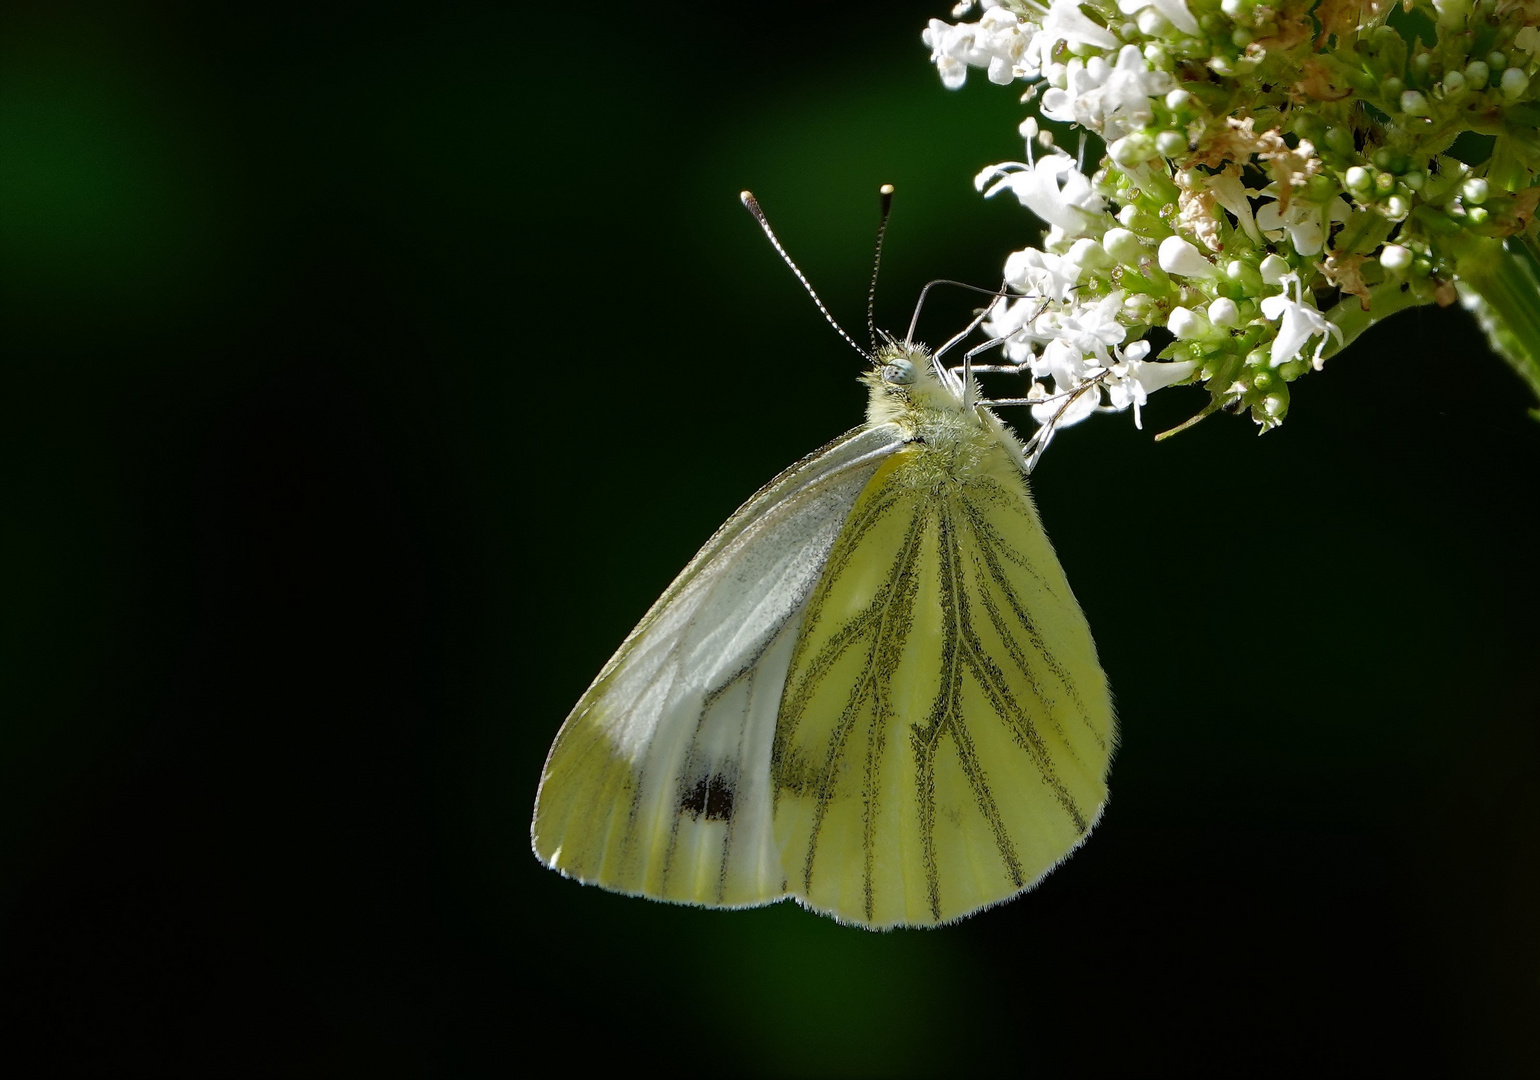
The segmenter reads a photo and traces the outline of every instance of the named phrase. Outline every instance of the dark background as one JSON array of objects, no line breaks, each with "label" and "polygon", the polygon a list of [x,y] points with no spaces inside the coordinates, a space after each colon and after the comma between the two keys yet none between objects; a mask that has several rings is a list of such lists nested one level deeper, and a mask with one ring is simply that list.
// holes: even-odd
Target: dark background
[{"label": "dark background", "polygon": [[[1219,416],[1160,446],[1149,437],[1200,407],[1197,390],[1159,394],[1137,432],[1128,416],[1099,418],[1062,436],[1032,480],[1044,518],[1097,637],[1124,724],[1109,812],[1090,842],[1032,894],[942,931],[866,935],[784,905],[742,913],[668,907],[583,888],[541,868],[528,852],[528,819],[544,752],[571,703],[693,550],[761,481],[860,420],[859,361],[825,328],[736,201],[751,186],[838,315],[860,324],[878,183],[899,186],[878,317],[898,327],[928,277],[993,281],[1005,254],[1033,238],[1023,210],[978,199],[969,182],[980,165],[1019,156],[1017,93],[974,78],[963,93],[943,91],[917,38],[934,3],[471,9],[338,4],[283,15],[251,5],[7,5],[0,62],[0,371],[0,1057],[50,1075],[500,1075],[543,1061],[674,1074],[922,1075],[986,1067],[1043,1076],[1328,1073],[1514,1075],[1540,1054],[1540,642],[1535,500],[1540,438],[1522,389],[1458,310],[1402,314],[1297,386],[1289,423],[1260,440],[1248,419]],[[953,297],[929,310],[921,335],[934,340],[964,320],[970,301]]]}]

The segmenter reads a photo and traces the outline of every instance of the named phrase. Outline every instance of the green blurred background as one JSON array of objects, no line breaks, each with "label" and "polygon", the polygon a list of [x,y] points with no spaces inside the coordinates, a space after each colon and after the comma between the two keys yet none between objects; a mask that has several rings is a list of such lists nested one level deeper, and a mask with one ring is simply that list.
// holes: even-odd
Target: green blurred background
[{"label": "green blurred background", "polygon": [[[225,5],[10,3],[0,43],[0,312],[3,316],[0,710],[0,1047],[62,1075],[498,1075],[544,1060],[616,1070],[802,1075],[925,1075],[987,1069],[1040,1076],[1345,1073],[1515,1075],[1540,1054],[1540,569],[1535,561],[1540,440],[1522,389],[1457,310],[1403,314],[1297,385],[1289,423],[1260,441],[1250,420],[1220,416],[1158,447],[1149,437],[1200,407],[1196,390],[1159,394],[1138,432],[1128,416],[1101,418],[1063,435],[1032,480],[1042,513],[1095,632],[1123,717],[1110,810],[1090,842],[1032,894],[943,931],[866,935],[783,905],[737,914],[668,907],[585,889],[539,867],[528,851],[528,817],[544,752],[567,710],[634,622],[715,526],[774,472],[860,420],[859,361],[828,331],[736,201],[750,186],[837,315],[860,324],[879,182],[898,185],[878,320],[899,328],[925,279],[994,280],[1005,254],[1033,239],[1025,211],[979,200],[970,183],[979,166],[1019,156],[1017,94],[976,79],[960,94],[943,91],[918,40],[931,3],[652,8],[333,4],[301,10]],[[921,333],[933,341],[962,323],[972,302],[951,296],[929,308]]]}]

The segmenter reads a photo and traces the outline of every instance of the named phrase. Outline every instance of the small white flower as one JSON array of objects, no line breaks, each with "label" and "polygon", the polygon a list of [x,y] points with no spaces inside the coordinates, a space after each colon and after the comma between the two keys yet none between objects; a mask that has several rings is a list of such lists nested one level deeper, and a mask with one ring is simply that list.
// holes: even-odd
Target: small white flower
[{"label": "small white flower", "polygon": [[1125,45],[1119,52],[1115,66],[1096,55],[1084,61],[1073,57],[1064,69],[1063,84],[1044,91],[1041,108],[1043,115],[1051,119],[1089,127],[1109,141],[1137,132],[1151,123],[1154,116],[1151,99],[1165,95],[1171,87],[1171,75],[1164,70],[1152,70],[1137,46]]},{"label": "small white flower", "polygon": [[1254,245],[1262,244],[1262,237],[1255,220],[1249,198],[1256,194],[1244,186],[1239,169],[1232,163],[1219,173],[1210,177],[1207,182],[1207,188],[1223,208],[1236,217],[1241,228]]},{"label": "small white flower", "polygon": [[1104,200],[1093,191],[1089,179],[1078,170],[1074,159],[1063,153],[1044,155],[1032,164],[1008,162],[986,168],[975,179],[975,187],[988,198],[1006,189],[1013,192],[1021,203],[1039,217],[1062,230],[1066,238],[1082,236],[1090,230],[1105,209]]},{"label": "small white flower", "polygon": [[1046,346],[1038,364],[1034,364],[1033,371],[1039,377],[1052,377],[1055,391],[1050,398],[1031,407],[1032,416],[1040,424],[1054,422],[1057,427],[1066,427],[1078,422],[1095,412],[1100,403],[1100,388],[1086,388],[1086,383],[1104,371],[1101,366],[1088,363],[1086,358],[1068,342],[1056,339]]},{"label": "small white flower", "polygon": [[1191,376],[1198,366],[1197,361],[1144,362],[1150,348],[1148,341],[1133,342],[1127,349],[1117,349],[1117,362],[1111,368],[1107,384],[1109,404],[1119,412],[1133,405],[1136,428],[1142,429],[1141,406],[1147,402],[1149,394]]},{"label": "small white flower", "polygon": [[1032,39],[1026,31],[1031,28],[1010,11],[1000,7],[991,7],[983,12],[978,22],[952,25],[933,18],[922,33],[922,40],[932,51],[931,57],[946,88],[957,89],[965,83],[968,66],[985,67],[991,82],[1004,85],[1018,78],[1034,78],[1038,73],[1036,65],[1026,59]]},{"label": "small white flower", "polygon": [[1002,298],[993,303],[988,317],[981,324],[982,331],[991,338],[1003,339],[1002,351],[1007,362],[1020,366],[1033,362],[1036,358],[1028,332],[1032,322],[1044,311],[1044,302],[1036,298]]},{"label": "small white flower", "polygon": [[[1327,335],[1334,336],[1341,345],[1343,338],[1341,330],[1312,305],[1304,302],[1302,293],[1303,287],[1298,275],[1292,272],[1283,275],[1281,282],[1283,289],[1281,293],[1261,299],[1261,312],[1267,319],[1280,322],[1277,334],[1272,343],[1269,362],[1271,367],[1277,367],[1296,357],[1311,337],[1320,334],[1321,339],[1312,358],[1313,365],[1317,371],[1322,367],[1321,355],[1327,342]],[[1289,287],[1292,283],[1295,298],[1289,299]]]},{"label": "small white flower", "polygon": [[1078,0],[1052,0],[1051,6],[1043,20],[1039,43],[1035,42],[1045,55],[1051,53],[1058,41],[1062,40],[1071,45],[1082,44],[1110,50],[1118,45],[1117,39],[1110,31],[1096,23],[1083,13]]},{"label": "small white flower", "polygon": [[1061,256],[1031,248],[1011,253],[1006,260],[1004,275],[1006,282],[1022,293],[1032,296],[1062,302],[1069,300],[1073,295],[1081,275],[1081,267]]},{"label": "small white flower", "polygon": [[1105,348],[1122,343],[1128,332],[1117,319],[1125,295],[1123,290],[1115,290],[1095,302],[1075,308],[1063,322],[1063,326],[1074,331],[1076,343],[1085,351],[1092,351],[1100,358],[1105,358]]},{"label": "small white flower", "polygon": [[[1324,246],[1327,223],[1324,219],[1329,215],[1330,222],[1346,221],[1348,208],[1340,196],[1334,196],[1326,207],[1297,198],[1291,200],[1287,211],[1280,210],[1280,203],[1274,200],[1256,211],[1256,223],[1263,230],[1278,236],[1287,231],[1295,251],[1300,255],[1308,257],[1319,254]],[[1264,192],[1263,197],[1276,199],[1276,194]]]},{"label": "small white flower", "polygon": [[1130,15],[1152,7],[1171,24],[1190,36],[1196,37],[1200,35],[1200,28],[1198,22],[1182,0],[1119,0],[1118,7],[1123,14]]}]

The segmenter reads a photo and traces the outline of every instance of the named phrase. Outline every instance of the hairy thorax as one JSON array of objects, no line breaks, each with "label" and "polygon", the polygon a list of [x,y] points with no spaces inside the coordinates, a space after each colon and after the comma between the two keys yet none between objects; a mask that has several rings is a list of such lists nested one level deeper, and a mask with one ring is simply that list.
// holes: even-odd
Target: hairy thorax
[{"label": "hairy thorax", "polygon": [[913,450],[907,477],[915,487],[938,487],[988,477],[1018,485],[1023,474],[1020,445],[994,414],[979,404],[964,404],[960,377],[946,384],[938,376],[929,353],[923,346],[891,343],[878,351],[873,369],[864,376],[870,395],[867,413],[868,425],[892,424],[900,429]]}]

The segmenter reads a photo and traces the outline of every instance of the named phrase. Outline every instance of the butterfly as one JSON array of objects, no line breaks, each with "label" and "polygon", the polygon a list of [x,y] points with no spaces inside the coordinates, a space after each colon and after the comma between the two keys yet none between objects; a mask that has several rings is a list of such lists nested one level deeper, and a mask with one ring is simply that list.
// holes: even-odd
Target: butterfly
[{"label": "butterfly", "polygon": [[[579,881],[660,900],[719,907],[756,906],[789,897],[841,922],[872,929],[945,924],[1030,889],[1085,839],[1102,814],[1117,728],[1110,694],[1088,626],[1027,492],[1025,447],[980,400],[970,372],[947,368],[922,345],[886,336],[870,353],[865,423],[783,471],[730,517],[654,604],[574,707],[549,750],[531,824],[534,852],[543,864]],[[743,198],[804,285],[751,196]]]}]

